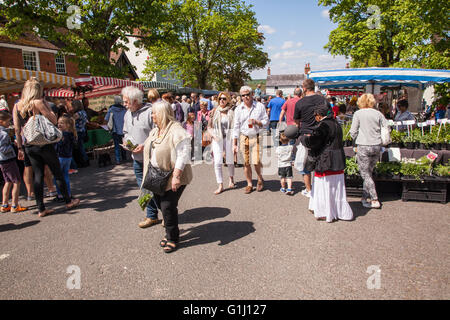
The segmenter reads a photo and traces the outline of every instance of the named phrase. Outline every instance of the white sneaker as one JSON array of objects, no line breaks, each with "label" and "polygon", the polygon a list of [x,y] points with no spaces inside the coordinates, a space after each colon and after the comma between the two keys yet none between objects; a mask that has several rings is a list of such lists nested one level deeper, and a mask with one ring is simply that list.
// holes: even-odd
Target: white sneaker
[{"label": "white sneaker", "polygon": [[373,202],[369,202],[363,203],[363,206],[367,208],[380,209],[381,207],[381,205],[379,201],[371,201]]},{"label": "white sneaker", "polygon": [[311,197],[311,192],[309,191],[306,190],[308,189],[305,189],[301,191],[301,194],[306,197],[309,198]]}]

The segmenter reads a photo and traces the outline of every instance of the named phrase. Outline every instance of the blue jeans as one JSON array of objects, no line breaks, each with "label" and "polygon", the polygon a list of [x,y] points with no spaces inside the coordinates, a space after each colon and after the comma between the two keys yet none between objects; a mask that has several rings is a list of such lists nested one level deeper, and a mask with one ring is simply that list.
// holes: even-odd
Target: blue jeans
[{"label": "blue jeans", "polygon": [[123,138],[124,136],[123,135],[119,135],[115,133],[112,133],[112,137],[113,137],[115,153],[116,163],[120,163],[122,159],[124,162],[126,159],[126,151],[120,146],[122,143]]},{"label": "blue jeans", "polygon": [[[73,158],[63,158],[59,157],[59,160],[64,179],[66,183],[69,196],[71,196],[70,184],[69,175],[69,171],[72,159]],[[56,179],[54,179],[54,183],[56,186],[58,197],[62,197],[62,195],[56,183]]]},{"label": "blue jeans", "polygon": [[[143,163],[135,160],[133,162],[133,167],[139,189],[142,183],[143,177]],[[152,198],[147,207],[147,218],[153,219],[157,219],[158,215],[158,208],[157,206],[154,198]]]}]

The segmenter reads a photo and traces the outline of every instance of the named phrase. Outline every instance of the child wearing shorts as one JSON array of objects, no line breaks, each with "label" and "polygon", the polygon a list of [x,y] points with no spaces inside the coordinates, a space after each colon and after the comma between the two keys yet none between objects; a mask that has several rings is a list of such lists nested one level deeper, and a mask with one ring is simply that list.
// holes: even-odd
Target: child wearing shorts
[{"label": "child wearing shorts", "polygon": [[[292,186],[293,171],[292,166],[292,155],[294,146],[289,144],[290,139],[287,138],[284,133],[280,133],[280,146],[276,147],[276,152],[278,159],[278,173],[281,180],[281,192],[289,195],[293,195],[294,193]],[[286,190],[286,181],[288,188]]]},{"label": "child wearing shorts", "polygon": [[[28,208],[21,207],[18,202],[19,196],[21,176],[16,160],[16,155],[7,130],[9,127],[12,116],[8,112],[0,111],[0,166],[3,176],[5,182],[2,195],[3,199],[0,211],[5,212],[11,211],[13,213],[26,211]],[[9,206],[9,199],[12,188],[12,206]]]}]

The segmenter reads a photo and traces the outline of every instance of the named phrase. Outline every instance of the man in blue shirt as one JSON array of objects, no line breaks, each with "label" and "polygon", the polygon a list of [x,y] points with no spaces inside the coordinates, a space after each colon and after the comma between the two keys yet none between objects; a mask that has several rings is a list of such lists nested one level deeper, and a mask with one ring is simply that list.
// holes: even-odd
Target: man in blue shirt
[{"label": "man in blue shirt", "polygon": [[268,108],[270,124],[269,128],[271,133],[274,138],[274,145],[275,143],[275,136],[274,136],[277,125],[279,121],[280,114],[282,110],[282,106],[284,105],[285,101],[282,97],[283,95],[283,91],[281,90],[277,90],[276,93],[276,97],[270,100],[270,101],[267,107]]}]

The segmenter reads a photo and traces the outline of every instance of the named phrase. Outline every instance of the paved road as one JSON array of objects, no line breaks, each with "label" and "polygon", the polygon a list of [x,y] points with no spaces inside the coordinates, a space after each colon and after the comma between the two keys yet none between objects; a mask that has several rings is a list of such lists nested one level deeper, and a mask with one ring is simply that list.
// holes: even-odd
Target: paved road
[{"label": "paved road", "polygon": [[[182,247],[172,255],[164,254],[158,244],[164,234],[161,225],[143,230],[136,227],[144,216],[138,207],[136,199],[138,193],[131,165],[127,164],[104,168],[89,167],[72,177],[73,190],[82,200],[82,205],[70,214],[61,210],[56,214],[40,219],[33,211],[25,214],[0,214],[0,299],[449,299],[449,245],[450,205],[410,202],[404,203],[397,199],[384,199],[382,211],[363,209],[356,198],[348,199],[356,216],[354,221],[328,224],[316,221],[307,210],[307,199],[298,193],[291,197],[280,194],[278,176],[266,176],[266,191],[244,195],[243,170],[238,168],[236,173],[239,189],[227,191],[216,197],[212,193],[216,186],[212,166],[204,165],[194,166],[194,181],[185,191],[179,204]],[[81,273],[81,290],[68,290],[67,280],[76,273],[67,273],[67,267],[77,265]],[[367,282],[371,274],[366,272],[370,266],[379,266],[380,289],[368,289]],[[302,185],[296,175],[295,190],[300,190]],[[376,275],[368,281],[376,286]],[[58,209],[63,206],[50,204]]]}]

